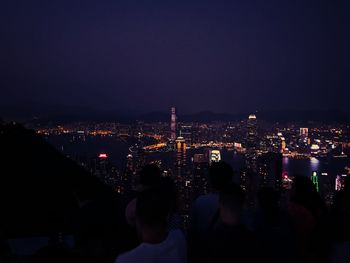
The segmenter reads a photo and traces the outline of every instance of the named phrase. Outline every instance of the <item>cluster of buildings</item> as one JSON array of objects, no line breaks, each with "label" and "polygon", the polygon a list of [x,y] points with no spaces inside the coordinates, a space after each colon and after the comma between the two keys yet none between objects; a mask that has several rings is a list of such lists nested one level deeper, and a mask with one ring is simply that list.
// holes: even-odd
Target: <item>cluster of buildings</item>
[{"label": "cluster of buildings", "polygon": [[[248,115],[248,119],[235,122],[211,122],[207,123],[189,122],[184,123],[178,120],[175,107],[171,108],[170,124],[165,122],[147,123],[139,121],[133,124],[107,123],[77,123],[68,125],[37,129],[37,132],[46,136],[55,135],[69,135],[71,139],[84,141],[88,137],[107,137],[118,138],[128,143],[130,138],[134,139],[130,148],[130,153],[126,156],[125,167],[116,167],[106,153],[99,153],[91,160],[76,160],[102,180],[113,187],[118,192],[125,195],[137,184],[139,170],[148,162],[157,163],[164,172],[164,176],[171,176],[178,186],[180,198],[183,204],[182,212],[185,217],[189,214],[189,206],[196,197],[207,192],[209,188],[207,177],[210,164],[221,160],[224,152],[231,151],[244,157],[244,165],[239,169],[237,179],[239,184],[246,190],[250,204],[254,205],[257,191],[262,187],[271,187],[281,191],[288,190],[291,186],[292,178],[283,171],[282,161],[284,157],[309,159],[314,157],[323,158],[346,158],[350,145],[349,127],[340,125],[334,126],[311,125],[307,128],[293,123],[284,125],[259,122],[255,114]],[[321,177],[328,177],[324,173],[320,174],[316,172],[309,175],[312,181],[320,192],[323,185],[327,185],[334,190],[342,189],[347,173],[336,175],[332,183],[319,182]]]}]

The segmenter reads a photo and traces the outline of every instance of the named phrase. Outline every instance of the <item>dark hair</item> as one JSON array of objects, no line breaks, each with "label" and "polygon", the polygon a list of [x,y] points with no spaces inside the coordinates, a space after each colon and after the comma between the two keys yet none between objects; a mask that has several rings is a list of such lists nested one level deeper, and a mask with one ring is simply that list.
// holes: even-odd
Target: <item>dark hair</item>
[{"label": "dark hair", "polygon": [[221,190],[225,186],[231,183],[232,182],[233,172],[232,168],[228,163],[221,161],[217,162],[213,162],[210,167],[209,170],[209,178],[211,186],[216,190]]},{"label": "dark hair", "polygon": [[140,172],[140,184],[146,186],[153,186],[159,184],[160,179],[162,174],[160,168],[155,164],[148,164],[144,166]]},{"label": "dark hair", "polygon": [[325,211],[325,206],[322,199],[321,198],[316,189],[315,185],[311,182],[310,178],[308,178],[304,176],[295,176],[293,182],[293,194],[291,197],[291,201],[295,203],[303,206],[306,208],[317,218],[322,215]]},{"label": "dark hair", "polygon": [[178,207],[177,206],[178,197],[178,193],[176,185],[174,181],[171,177],[162,177],[160,180],[159,187],[164,194],[164,198],[166,198],[169,203],[169,207],[171,211],[172,212],[176,212]]},{"label": "dark hair", "polygon": [[167,220],[167,217],[170,211],[170,204],[169,200],[166,196],[164,190],[160,189],[160,187],[152,187],[154,188],[147,189],[139,193],[136,200],[136,217],[141,220],[144,224],[153,226],[156,225],[165,224]]},{"label": "dark hair", "polygon": [[270,187],[264,187],[259,190],[258,195],[259,204],[262,209],[269,209],[269,210],[273,209],[277,209],[279,206],[280,195],[279,192],[274,189]]},{"label": "dark hair", "polygon": [[231,183],[231,184],[224,186],[219,195],[219,200],[220,204],[229,209],[232,211],[241,211],[243,207],[245,200],[245,194],[243,190],[242,190],[240,186],[234,183]]}]

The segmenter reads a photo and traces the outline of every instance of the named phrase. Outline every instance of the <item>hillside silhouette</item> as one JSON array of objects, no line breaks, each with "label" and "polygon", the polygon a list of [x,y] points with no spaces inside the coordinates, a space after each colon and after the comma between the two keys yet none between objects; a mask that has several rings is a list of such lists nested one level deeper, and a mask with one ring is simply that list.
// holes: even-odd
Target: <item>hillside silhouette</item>
[{"label": "hillside silhouette", "polygon": [[50,235],[58,232],[65,233],[84,231],[84,227],[94,231],[91,227],[93,225],[97,233],[105,238],[107,232],[117,236],[122,234],[124,226],[120,198],[115,192],[74,162],[67,158],[33,131],[14,123],[6,124],[0,122],[0,157],[1,163],[0,182],[1,232],[8,237],[39,235]]}]

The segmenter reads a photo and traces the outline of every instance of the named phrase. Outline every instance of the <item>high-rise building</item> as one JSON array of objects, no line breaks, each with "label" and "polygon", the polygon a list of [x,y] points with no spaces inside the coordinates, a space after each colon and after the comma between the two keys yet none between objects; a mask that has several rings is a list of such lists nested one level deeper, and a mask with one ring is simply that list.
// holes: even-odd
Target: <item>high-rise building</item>
[{"label": "high-rise building", "polygon": [[175,152],[175,156],[174,171],[173,178],[177,186],[179,197],[180,203],[183,205],[180,208],[180,213],[184,216],[188,216],[189,212],[189,204],[191,203],[189,199],[191,190],[191,184],[187,182],[191,180],[190,175],[188,172],[185,139],[182,137],[178,137],[175,142],[176,151]]},{"label": "high-rise building", "polygon": [[341,175],[337,175],[335,181],[335,189],[336,191],[340,191],[344,189],[345,182],[345,178],[348,176],[345,174]]},{"label": "high-rise building", "polygon": [[174,178],[175,182],[179,185],[180,191],[181,193],[182,184],[184,181],[184,177],[186,165],[186,145],[185,141],[183,137],[178,137],[175,142],[176,149],[175,164],[175,169]]},{"label": "high-rise building", "polygon": [[285,153],[286,149],[286,145],[285,138],[283,137],[281,137],[281,153]]},{"label": "high-rise building", "polygon": [[300,138],[299,139],[299,143],[301,147],[305,147],[305,146],[310,144],[309,131],[309,129],[307,128],[300,128],[299,130],[299,134]]},{"label": "high-rise building", "polygon": [[208,157],[204,154],[194,154],[193,159],[193,170],[194,168],[193,175],[193,200],[197,198],[199,196],[207,193],[208,189],[208,178],[209,166]]},{"label": "high-rise building", "polygon": [[92,173],[102,181],[113,188],[114,189],[116,189],[118,184],[118,179],[120,176],[118,171],[116,167],[109,161],[109,156],[105,153],[100,153],[97,158],[92,159],[92,164],[91,169]]},{"label": "high-rise building", "polygon": [[135,156],[135,170],[137,174],[142,168],[143,168],[146,163],[145,156],[144,144],[142,140],[142,135],[139,131],[138,136],[138,140],[134,147],[135,149],[134,158]]},{"label": "high-rise building", "polygon": [[256,115],[252,114],[250,115],[249,116],[247,122],[247,141],[246,139],[247,145],[247,149],[251,150],[255,150],[257,145],[257,120]]},{"label": "high-rise building", "polygon": [[258,146],[257,137],[257,120],[255,115],[251,114],[248,119],[247,122],[247,127],[246,148],[246,165],[249,170],[251,170],[256,173],[257,171],[256,163],[257,155],[257,144]]},{"label": "high-rise building", "polygon": [[317,192],[319,192],[319,184],[318,175],[316,171],[313,171],[311,176],[311,180],[314,185],[315,185]]},{"label": "high-rise building", "polygon": [[186,151],[186,142],[184,138],[182,137],[178,137],[175,142],[176,142],[176,148],[178,152],[182,151],[180,152]]},{"label": "high-rise building", "polygon": [[278,191],[281,190],[282,184],[282,175],[283,171],[282,162],[282,154],[278,153],[269,152],[262,155],[258,157],[257,166],[258,164],[258,174],[259,186],[262,187],[269,187],[273,188]]},{"label": "high-rise building", "polygon": [[127,156],[126,169],[125,176],[123,182],[124,189],[127,189],[133,187],[137,184],[137,180],[135,171],[134,162],[132,154],[128,154]]},{"label": "high-rise building", "polygon": [[210,163],[215,162],[219,162],[221,159],[221,154],[219,150],[211,150],[210,153],[209,157],[209,161]]},{"label": "high-rise building", "polygon": [[256,115],[252,114],[248,118],[247,123],[246,146],[246,155],[245,153],[246,161],[246,166],[244,170],[241,175],[241,183],[244,183],[245,185],[243,188],[246,190],[248,202],[250,206],[255,206],[255,198],[258,186],[258,179],[257,175],[258,171],[257,162],[257,156],[258,158],[257,151],[258,142],[257,133],[257,120]]},{"label": "high-rise building", "polygon": [[171,141],[175,141],[177,136],[176,133],[176,123],[177,119],[176,114],[176,109],[177,108],[173,107],[171,109],[171,121],[170,125],[171,135],[170,137]]},{"label": "high-rise building", "polygon": [[308,128],[300,128],[300,137],[304,137],[307,138],[308,136]]},{"label": "high-rise building", "polygon": [[181,125],[180,130],[180,136],[184,137],[184,138],[186,142],[186,144],[190,146],[192,144],[193,138],[192,139],[193,134],[192,129],[192,125]]},{"label": "high-rise building", "polygon": [[101,179],[105,179],[104,178],[107,174],[108,156],[106,153],[100,153],[97,160],[96,167],[95,175],[98,177],[100,177]]}]

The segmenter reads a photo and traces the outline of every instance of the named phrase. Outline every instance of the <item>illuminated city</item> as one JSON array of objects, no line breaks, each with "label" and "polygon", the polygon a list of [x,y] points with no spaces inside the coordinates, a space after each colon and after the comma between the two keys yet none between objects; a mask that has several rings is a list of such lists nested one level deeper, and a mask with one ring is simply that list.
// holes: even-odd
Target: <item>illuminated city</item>
[{"label": "illuminated city", "polygon": [[[222,159],[233,165],[241,186],[249,192],[257,191],[258,187],[267,186],[277,189],[287,189],[293,180],[293,176],[299,173],[310,178],[327,201],[331,205],[335,191],[342,188],[342,183],[349,172],[350,129],[348,125],[328,125],[312,124],[308,127],[300,127],[295,123],[281,124],[267,123],[263,121],[259,121],[258,114],[250,114],[247,119],[234,122],[183,122],[175,116],[176,107],[172,107],[169,113],[169,122],[157,122],[149,123],[140,121],[130,124],[111,122],[101,123],[91,122],[83,122],[37,128],[36,131],[68,156],[90,171],[118,192],[124,193],[131,189],[141,168],[147,163],[155,163],[160,166],[165,176],[170,176],[174,178],[186,199],[184,204],[189,204],[200,195],[207,192],[207,184],[205,177],[208,168],[211,163]],[[85,148],[85,154],[80,148],[84,145],[99,144],[94,150]],[[193,183],[197,180],[205,180],[201,184]],[[188,206],[184,211],[184,216],[188,216]],[[109,143],[119,148],[106,147]],[[188,196],[187,191],[192,192],[192,196]],[[297,172],[294,167],[301,166]],[[325,181],[330,183],[321,183]]]},{"label": "illuminated city", "polygon": [[3,0],[0,6],[0,206],[0,263],[333,263],[350,263],[350,258],[350,14],[350,1],[208,0],[145,1],[69,0],[51,1]]}]

